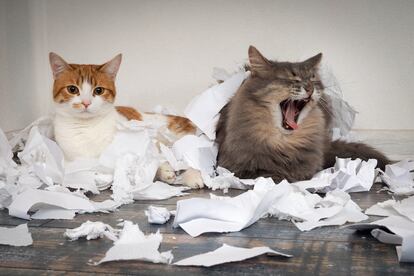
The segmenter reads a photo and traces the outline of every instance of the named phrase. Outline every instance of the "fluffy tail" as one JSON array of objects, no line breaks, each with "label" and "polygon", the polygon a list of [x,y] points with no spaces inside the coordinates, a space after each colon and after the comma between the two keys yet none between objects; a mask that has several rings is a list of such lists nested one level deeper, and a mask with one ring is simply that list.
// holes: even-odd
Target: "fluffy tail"
[{"label": "fluffy tail", "polygon": [[377,150],[372,147],[362,143],[350,143],[338,140],[331,142],[330,148],[325,152],[325,162],[324,167],[326,168],[334,166],[335,162],[335,157],[344,158],[359,158],[363,160],[373,159],[377,159],[378,162],[377,167],[383,170],[385,169],[385,165],[392,163],[384,154]]}]

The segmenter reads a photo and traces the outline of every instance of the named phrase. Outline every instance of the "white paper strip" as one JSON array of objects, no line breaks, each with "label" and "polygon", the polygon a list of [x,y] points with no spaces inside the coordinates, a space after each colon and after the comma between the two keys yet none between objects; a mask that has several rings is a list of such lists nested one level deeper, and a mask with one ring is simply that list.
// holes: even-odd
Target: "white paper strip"
[{"label": "white paper strip", "polygon": [[414,161],[410,160],[404,160],[394,164],[386,165],[385,172],[381,172],[380,177],[384,183],[388,185],[390,191],[398,195],[410,195],[414,194]]},{"label": "white paper strip", "polygon": [[225,244],[224,243],[221,247],[213,251],[202,254],[196,255],[179,261],[173,264],[175,265],[182,266],[199,266],[210,267],[216,265],[225,263],[242,261],[248,259],[255,257],[260,255],[267,254],[271,256],[275,256],[292,257],[292,255],[287,254],[283,253],[273,250],[268,247],[264,247],[244,248],[232,246]]},{"label": "white paper strip", "polygon": [[139,229],[138,225],[126,220],[124,223],[124,227],[120,235],[119,239],[114,242],[114,246],[107,251],[105,257],[96,264],[107,262],[121,260],[139,260],[157,263],[171,263],[173,256],[170,251],[162,252],[158,251],[163,236],[158,232],[154,234],[146,235]]}]

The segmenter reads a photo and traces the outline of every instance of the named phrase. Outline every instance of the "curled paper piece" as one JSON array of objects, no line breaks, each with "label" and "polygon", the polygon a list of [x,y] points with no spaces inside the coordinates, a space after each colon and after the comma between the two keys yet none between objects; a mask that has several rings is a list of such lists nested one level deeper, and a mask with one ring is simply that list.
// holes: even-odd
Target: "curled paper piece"
[{"label": "curled paper piece", "polygon": [[248,259],[261,255],[266,254],[270,256],[275,256],[292,257],[292,255],[287,254],[277,251],[273,250],[268,247],[264,247],[244,248],[232,246],[225,244],[224,243],[221,247],[213,251],[202,254],[196,255],[179,261],[173,264],[179,266],[199,266],[210,267],[216,265],[225,263],[242,261]]},{"label": "curled paper piece", "polygon": [[13,201],[8,208],[10,215],[24,219],[30,219],[29,211],[34,206],[40,204],[59,207],[64,209],[73,210],[77,212],[105,212],[112,211],[118,207],[119,205],[111,200],[107,200],[103,202],[94,202],[79,196],[69,193],[32,189],[28,189],[23,192],[15,196]]},{"label": "curled paper piece", "polygon": [[238,72],[227,79],[223,82],[208,89],[193,99],[187,106],[184,113],[204,134],[206,134],[209,139],[213,140],[215,139],[216,125],[218,121],[220,111],[227,103],[234,94],[235,94],[242,83],[251,73],[243,71]]},{"label": "curled paper piece", "polygon": [[234,232],[239,231],[253,224],[267,213],[270,207],[277,199],[285,194],[290,188],[290,184],[285,181],[276,186],[271,178],[258,178],[256,183],[253,189],[233,198],[227,197],[207,199],[201,198],[193,198],[178,201],[175,219],[173,224],[174,228],[179,226],[191,236],[195,237],[208,232]]},{"label": "curled paper piece", "polygon": [[0,244],[6,245],[17,246],[27,246],[32,244],[33,242],[31,234],[28,229],[27,224],[22,224],[20,225],[12,228],[0,227]]},{"label": "curled paper piece", "polygon": [[397,201],[393,199],[378,203],[372,206],[365,211],[366,215],[389,216],[394,216],[396,215],[403,216],[410,220],[414,222],[414,196],[412,196],[407,198],[400,201]]},{"label": "curled paper piece", "polygon": [[[372,230],[371,234],[379,240],[380,242],[392,244],[398,244],[396,247],[397,255],[400,262],[414,262],[414,222],[402,216],[389,216],[389,217],[369,223],[353,224],[344,227],[346,228],[358,230]],[[383,227],[387,228],[390,232],[386,232],[382,230]]]},{"label": "curled paper piece", "polygon": [[78,240],[79,238],[84,237],[88,240],[106,237],[112,241],[116,241],[119,230],[115,230],[109,225],[99,221],[92,222],[88,220],[80,225],[79,227],[72,229],[66,229],[64,236],[68,238],[72,241]]},{"label": "curled paper piece", "polygon": [[95,264],[100,264],[106,262],[122,260],[139,260],[156,263],[171,263],[173,256],[171,251],[161,252],[158,251],[163,236],[158,231],[154,234],[145,235],[139,228],[138,225],[126,220],[124,226],[120,234],[119,239],[115,241],[113,246],[106,253],[104,258]]},{"label": "curled paper piece", "polygon": [[145,210],[145,214],[148,218],[148,222],[154,224],[164,224],[170,219],[171,215],[170,211],[168,211],[168,209],[163,207],[149,206],[147,210]]}]

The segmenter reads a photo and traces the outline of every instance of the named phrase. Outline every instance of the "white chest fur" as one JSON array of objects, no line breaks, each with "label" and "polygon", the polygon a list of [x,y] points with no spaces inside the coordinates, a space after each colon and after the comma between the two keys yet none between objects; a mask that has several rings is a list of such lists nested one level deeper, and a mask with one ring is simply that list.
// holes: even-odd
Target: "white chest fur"
[{"label": "white chest fur", "polygon": [[54,120],[55,138],[57,142],[63,151],[67,160],[73,160],[80,157],[84,157],[95,158],[99,156],[103,150],[107,147],[114,137],[116,130],[116,124],[120,117],[115,108],[105,115],[86,119],[67,116],[57,113]]}]

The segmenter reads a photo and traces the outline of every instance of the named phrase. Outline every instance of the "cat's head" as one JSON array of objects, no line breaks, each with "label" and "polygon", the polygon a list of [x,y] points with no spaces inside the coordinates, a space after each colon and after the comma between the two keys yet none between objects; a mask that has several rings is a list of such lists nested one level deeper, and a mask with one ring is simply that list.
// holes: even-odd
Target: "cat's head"
[{"label": "cat's head", "polygon": [[115,80],[121,61],[121,53],[108,62],[101,65],[92,65],[68,64],[65,60],[55,53],[50,53],[49,58],[54,78],[53,91],[53,99],[56,105],[56,112],[66,116],[71,116],[79,118],[91,118],[105,114],[112,110],[116,94]]},{"label": "cat's head", "polygon": [[249,68],[251,72],[250,85],[258,89],[253,89],[254,92],[252,96],[259,102],[265,102],[270,104],[275,109],[277,125],[284,133],[290,133],[299,128],[301,122],[318,103],[321,99],[324,88],[318,73],[318,68],[323,54],[319,54],[302,62],[281,62],[271,61],[266,58],[254,47],[250,46],[248,51],[249,55]]}]

